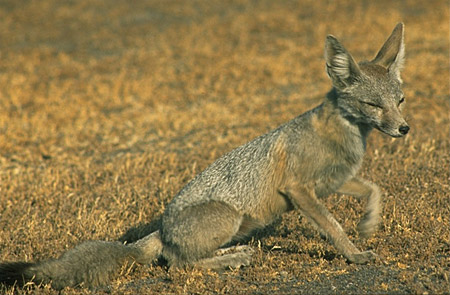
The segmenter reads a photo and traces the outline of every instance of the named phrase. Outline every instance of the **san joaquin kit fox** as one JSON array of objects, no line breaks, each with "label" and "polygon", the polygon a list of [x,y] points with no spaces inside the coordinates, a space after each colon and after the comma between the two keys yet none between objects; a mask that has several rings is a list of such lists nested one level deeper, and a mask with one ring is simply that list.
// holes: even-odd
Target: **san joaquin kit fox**
[{"label": "san joaquin kit fox", "polygon": [[367,199],[367,209],[358,227],[360,234],[367,237],[375,230],[380,219],[380,191],[376,185],[356,176],[366,148],[366,139],[373,127],[393,137],[401,137],[408,133],[409,127],[400,112],[404,104],[400,74],[404,61],[404,25],[399,23],[373,60],[356,63],[353,58],[337,39],[331,35],[326,38],[325,55],[327,73],[334,85],[322,104],[272,131],[222,156],[185,186],[168,205],[162,217],[160,229],[136,242],[127,245],[117,242],[92,241],[84,243],[65,253],[59,258],[35,263],[17,262],[0,264],[0,281],[4,284],[21,284],[27,281],[50,283],[56,288],[68,286],[95,286],[107,284],[112,274],[127,260],[148,263],[163,255],[170,266],[181,267],[188,265],[214,269],[243,266],[250,263],[252,251],[249,246],[239,246],[230,251],[220,248],[242,237],[249,236],[257,229],[267,225],[284,212],[295,209],[301,212],[351,263],[366,263],[376,258],[376,254],[371,251],[359,251],[349,239],[338,222],[320,201],[321,197],[334,193],[347,194]]}]

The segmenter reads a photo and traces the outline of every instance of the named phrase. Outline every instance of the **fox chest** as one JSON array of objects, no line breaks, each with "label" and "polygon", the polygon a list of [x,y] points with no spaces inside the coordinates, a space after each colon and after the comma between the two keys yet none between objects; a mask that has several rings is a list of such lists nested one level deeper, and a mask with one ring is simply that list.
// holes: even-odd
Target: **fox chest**
[{"label": "fox chest", "polygon": [[314,180],[314,184],[315,192],[318,197],[324,197],[335,192],[347,181],[351,178],[355,176],[359,168],[359,165],[354,165],[350,166],[346,165],[332,165],[323,168],[319,171]]},{"label": "fox chest", "polygon": [[361,165],[364,152],[364,147],[361,145],[360,147],[354,146],[352,150],[342,150],[336,149],[323,156],[322,154],[322,158],[316,158],[316,166],[311,169],[313,171],[312,180],[315,188],[315,192],[318,197],[323,197],[333,193],[347,181],[356,175]]}]

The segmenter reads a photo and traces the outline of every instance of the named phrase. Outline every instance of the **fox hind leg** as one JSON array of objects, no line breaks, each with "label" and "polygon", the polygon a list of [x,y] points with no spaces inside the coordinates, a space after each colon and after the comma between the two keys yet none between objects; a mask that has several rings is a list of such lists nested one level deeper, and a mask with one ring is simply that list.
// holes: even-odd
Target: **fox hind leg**
[{"label": "fox hind leg", "polygon": [[243,222],[244,218],[239,212],[230,206],[222,202],[215,201],[211,201],[206,203],[188,207],[181,210],[167,211],[167,215],[163,217],[161,233],[163,245],[163,251],[162,255],[166,258],[170,266],[181,267],[185,265],[195,265],[203,268],[218,269],[222,269],[228,267],[237,267],[241,265],[248,265],[250,261],[250,251],[245,248],[239,248],[233,253],[227,253],[219,256],[220,252],[216,252],[220,247],[232,241],[239,231]]}]

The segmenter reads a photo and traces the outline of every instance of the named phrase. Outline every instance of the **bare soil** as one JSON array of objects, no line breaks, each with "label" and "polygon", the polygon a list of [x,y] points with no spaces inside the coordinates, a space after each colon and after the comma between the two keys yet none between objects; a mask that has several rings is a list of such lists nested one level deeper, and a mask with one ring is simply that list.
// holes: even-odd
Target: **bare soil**
[{"label": "bare soil", "polygon": [[360,249],[371,249],[381,256],[379,261],[365,265],[350,264],[296,212],[287,213],[275,224],[248,242],[256,251],[251,267],[218,273],[193,269],[169,270],[162,264],[124,267],[110,286],[101,289],[67,288],[59,293],[48,286],[15,288],[0,287],[0,293],[9,294],[372,294],[448,294],[450,290],[450,200],[449,189],[450,135],[449,112],[449,9],[447,1],[386,1],[312,1],[149,1],[89,0],[69,1],[47,0],[33,1],[0,1],[0,261],[33,261],[54,257],[86,240],[131,240],[149,231],[149,223],[157,218],[177,191],[219,156],[319,104],[331,86],[324,70],[323,47],[326,34],[336,35],[358,60],[372,58],[398,21],[405,22],[407,63],[402,75],[407,102],[405,113],[412,129],[404,139],[393,139],[376,131],[371,134],[361,175],[382,187],[384,205],[382,225],[372,238],[360,239],[355,229],[365,204],[350,197],[331,196],[324,201]]}]

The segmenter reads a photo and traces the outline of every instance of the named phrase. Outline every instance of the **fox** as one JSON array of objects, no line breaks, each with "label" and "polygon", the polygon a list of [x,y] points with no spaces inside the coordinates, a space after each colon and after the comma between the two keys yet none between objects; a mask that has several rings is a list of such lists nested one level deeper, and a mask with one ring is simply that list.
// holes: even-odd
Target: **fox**
[{"label": "fox", "polygon": [[374,58],[357,63],[336,37],[328,35],[325,42],[325,70],[333,85],[321,104],[273,130],[223,155],[185,185],[166,207],[157,230],[134,242],[128,244],[117,241],[90,241],[82,243],[56,259],[50,259],[37,262],[5,262],[0,265],[0,283],[4,285],[22,285],[28,282],[49,284],[56,289],[71,287],[96,287],[106,285],[125,263],[151,264],[162,257],[170,268],[196,267],[217,270],[243,267],[251,264],[253,250],[251,246],[239,242],[272,223],[285,212],[295,210],[308,220],[350,263],[365,264],[377,259],[377,254],[370,250],[360,251],[349,238],[340,224],[320,200],[331,194],[342,194],[364,199],[366,203],[364,215],[357,227],[361,237],[368,237],[375,232],[381,220],[381,191],[377,185],[356,175],[362,164],[368,136],[374,128],[394,138],[404,137],[411,129],[401,113],[405,102],[400,73],[405,61],[404,24],[399,22]]}]

